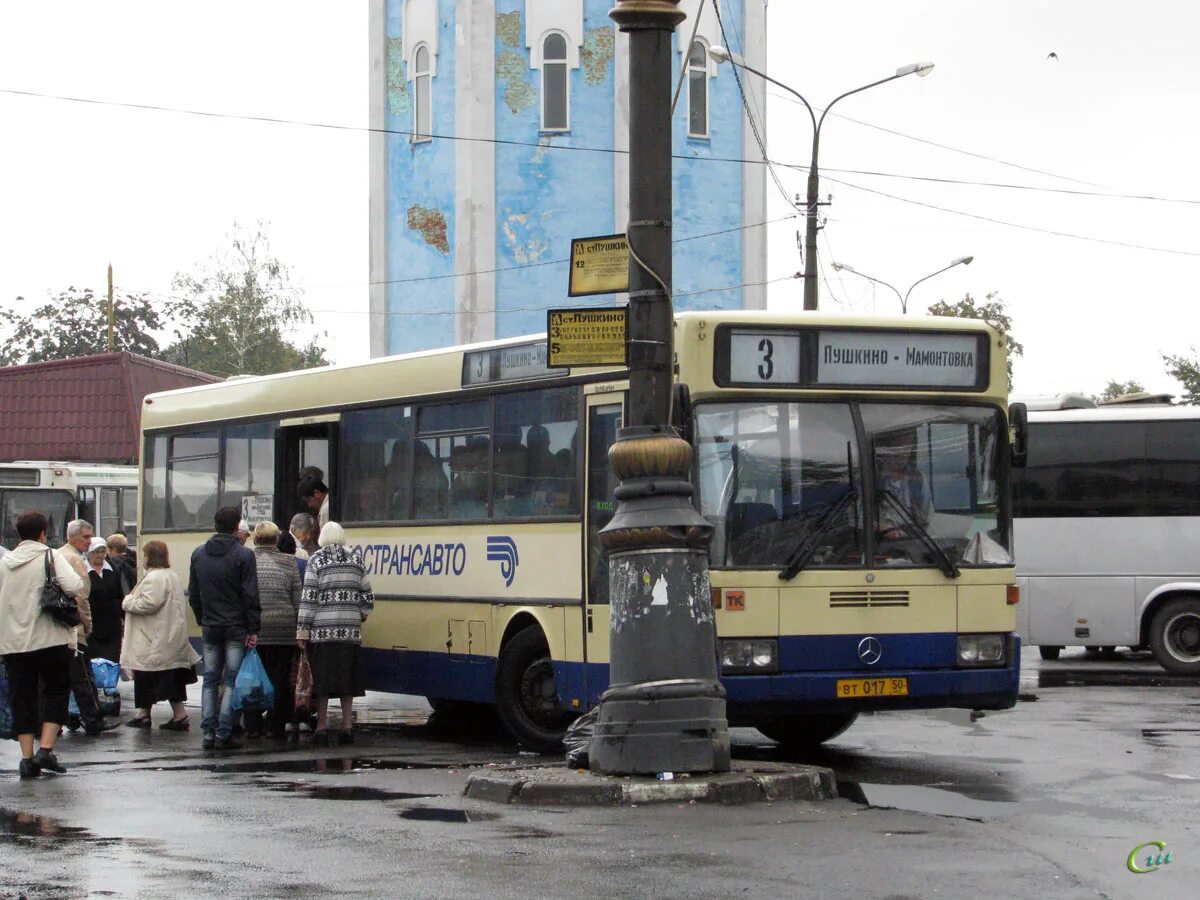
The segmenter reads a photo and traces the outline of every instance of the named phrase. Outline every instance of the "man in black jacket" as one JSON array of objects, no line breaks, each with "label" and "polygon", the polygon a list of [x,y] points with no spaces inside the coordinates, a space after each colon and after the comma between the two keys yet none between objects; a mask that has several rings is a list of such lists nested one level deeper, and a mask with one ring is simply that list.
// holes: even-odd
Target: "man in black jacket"
[{"label": "man in black jacket", "polygon": [[[234,685],[245,651],[255,646],[260,625],[260,609],[254,553],[237,542],[235,535],[241,512],[235,507],[222,507],[215,512],[214,523],[216,533],[191,554],[188,599],[203,634],[204,652],[204,673],[202,695],[202,746],[206,749],[233,749],[238,746],[231,738],[234,717],[231,705]],[[218,709],[218,685],[223,682],[224,688]]]}]

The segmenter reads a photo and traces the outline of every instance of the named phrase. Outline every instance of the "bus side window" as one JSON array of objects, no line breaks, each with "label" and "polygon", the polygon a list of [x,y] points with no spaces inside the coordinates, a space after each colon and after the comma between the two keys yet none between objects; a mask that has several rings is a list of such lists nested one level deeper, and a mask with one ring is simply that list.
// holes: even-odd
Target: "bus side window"
[{"label": "bus side window", "polygon": [[121,530],[121,514],[120,493],[119,489],[111,488],[102,488],[100,492],[99,521],[95,523],[95,534],[105,539],[109,536]]},{"label": "bus side window", "polygon": [[85,520],[94,527],[98,524],[96,519],[97,505],[96,489],[88,487],[80,487],[77,493],[77,518]]}]

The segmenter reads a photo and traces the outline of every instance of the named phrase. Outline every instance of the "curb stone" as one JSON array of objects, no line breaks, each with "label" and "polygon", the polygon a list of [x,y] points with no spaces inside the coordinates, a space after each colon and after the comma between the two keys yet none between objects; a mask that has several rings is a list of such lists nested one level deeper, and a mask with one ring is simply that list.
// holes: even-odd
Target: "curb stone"
[{"label": "curb stone", "polygon": [[573,806],[619,805],[692,802],[728,805],[780,801],[813,801],[835,799],[838,795],[832,769],[812,766],[759,765],[755,766],[736,766],[733,772],[685,777],[664,782],[646,777],[602,776],[587,771],[552,768],[501,770],[492,769],[470,775],[463,793],[469,799],[510,804]]}]

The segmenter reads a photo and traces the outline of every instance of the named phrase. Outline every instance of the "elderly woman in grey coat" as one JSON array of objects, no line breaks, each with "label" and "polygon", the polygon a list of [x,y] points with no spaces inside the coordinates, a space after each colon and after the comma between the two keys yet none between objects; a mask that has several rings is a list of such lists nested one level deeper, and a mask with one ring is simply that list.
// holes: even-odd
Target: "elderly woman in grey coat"
[{"label": "elderly woman in grey coat", "polygon": [[[290,678],[296,651],[295,639],[302,586],[295,557],[279,550],[280,529],[273,522],[263,522],[254,527],[253,538],[262,619],[257,645],[259,655],[274,689],[274,708],[268,713],[267,722],[272,737],[284,737],[287,723],[291,720],[295,729],[294,698]],[[245,713],[245,725],[248,738],[262,733],[262,713]]]}]

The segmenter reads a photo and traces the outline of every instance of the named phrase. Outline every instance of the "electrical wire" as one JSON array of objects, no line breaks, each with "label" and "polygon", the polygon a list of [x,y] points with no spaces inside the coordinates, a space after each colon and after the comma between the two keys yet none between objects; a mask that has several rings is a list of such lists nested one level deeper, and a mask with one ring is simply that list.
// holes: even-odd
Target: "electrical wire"
[{"label": "electrical wire", "polygon": [[[413,132],[403,130],[327,123],[276,117],[224,113],[158,105],[102,100],[13,89],[0,88],[0,94],[94,105],[154,111],[221,119],[228,119],[343,131],[412,136]],[[1200,199],[1164,197],[1136,193],[1075,191],[1030,185],[953,179],[869,170],[855,170],[821,167],[822,173],[827,172],[914,180],[1091,197],[1200,205]],[[527,147],[535,149],[627,155],[629,151],[605,147],[579,146],[507,139],[434,134],[433,139]],[[1094,183],[1029,167],[916,137],[831,112],[833,116],[943,149],[1033,173],[1095,187]],[[768,158],[765,154],[762,159],[673,154],[671,159],[750,165],[778,166],[799,171],[808,171],[808,164],[785,162]],[[771,91],[771,95],[799,104],[794,98]],[[796,207],[796,202],[783,190],[789,207]]]},{"label": "electrical wire", "polygon": [[1182,256],[1200,257],[1200,251],[1193,251],[1158,247],[1095,237],[1008,221],[903,197],[830,177],[829,180],[847,187],[912,205],[982,221],[1028,231],[1107,245]]},{"label": "electrical wire", "polygon": [[[796,202],[783,185],[768,155],[765,142],[762,137],[748,101],[746,92],[742,82],[738,66],[734,65],[731,68],[746,116],[763,160],[767,167],[768,173],[787,204],[792,208],[796,208]],[[726,47],[730,46],[723,19],[719,7],[719,2],[714,2],[713,9]],[[807,210],[807,215],[815,215],[815,210]]]},{"label": "electrical wire", "polygon": [[[1091,182],[1030,167],[998,158],[958,148],[867,122],[839,113],[829,113],[835,117],[862,126],[948,151],[1028,172],[1093,187],[1102,187]],[[768,89],[770,95],[794,104],[801,105],[799,101],[793,97]]]}]

